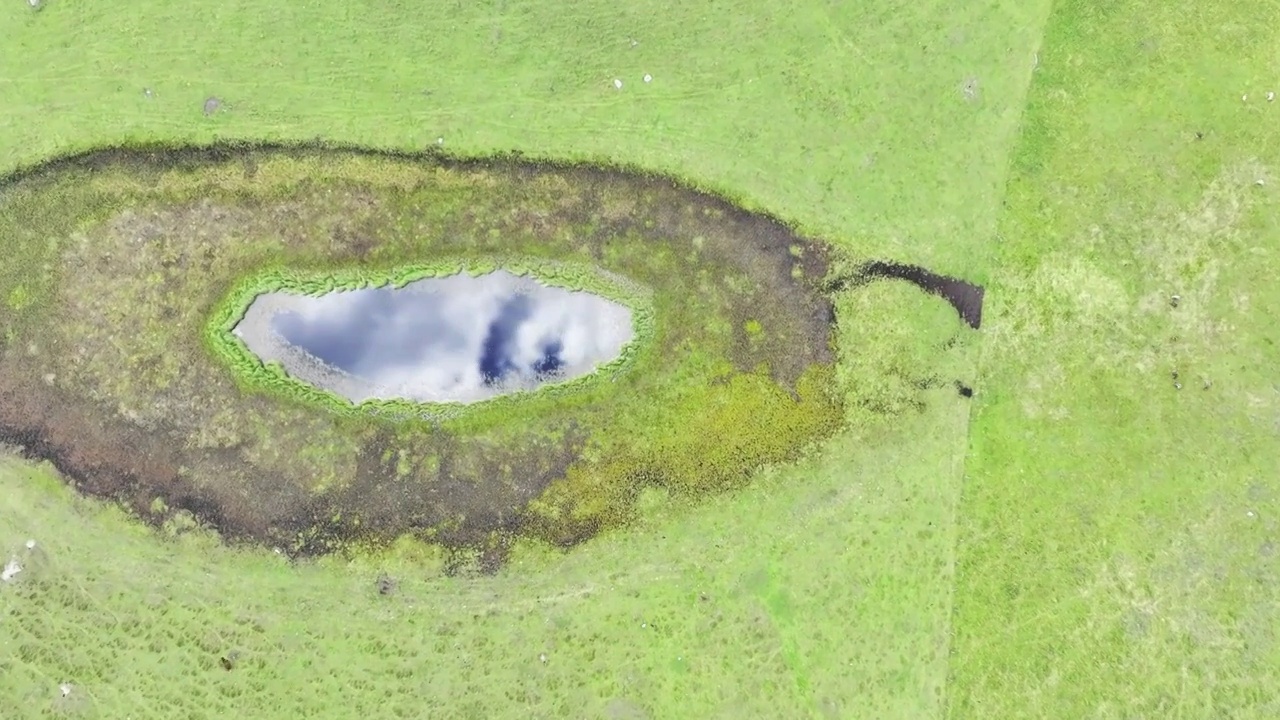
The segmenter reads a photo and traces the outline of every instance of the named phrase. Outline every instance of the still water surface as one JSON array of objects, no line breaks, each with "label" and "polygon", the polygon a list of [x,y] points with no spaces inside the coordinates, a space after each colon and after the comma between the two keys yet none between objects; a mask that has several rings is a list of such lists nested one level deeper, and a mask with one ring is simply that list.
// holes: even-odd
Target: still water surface
[{"label": "still water surface", "polygon": [[259,295],[233,331],[262,361],[280,361],[288,374],[354,401],[400,398],[416,401],[467,402],[577,377],[618,356],[634,335],[629,308],[593,294],[546,286],[531,278],[498,271],[475,277],[464,274],[415,281],[402,288],[370,288],[307,296],[282,292]]}]

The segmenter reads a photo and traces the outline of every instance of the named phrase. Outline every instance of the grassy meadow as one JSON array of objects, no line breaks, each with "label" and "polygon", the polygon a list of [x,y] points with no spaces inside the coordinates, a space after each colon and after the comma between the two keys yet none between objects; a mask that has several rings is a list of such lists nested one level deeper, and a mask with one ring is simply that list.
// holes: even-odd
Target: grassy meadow
[{"label": "grassy meadow", "polygon": [[[0,591],[0,717],[739,718],[1276,718],[1280,660],[1280,389],[1276,377],[1280,108],[1279,3],[1086,2],[760,3],[440,3],[138,2],[119,6],[51,0],[37,13],[15,0],[0,9],[0,174],[65,153],[134,141],[311,140],[478,155],[515,149],[533,157],[605,160],[659,170],[778,216],[856,256],[913,263],[987,285],[983,329],[971,332],[942,301],[903,284],[876,283],[838,297],[841,385],[885,403],[850,403],[844,431],[795,465],[770,467],[746,489],[690,506],[646,492],[635,528],[606,534],[566,554],[521,544],[497,577],[446,577],[437,551],[405,542],[385,554],[290,563],[268,550],[229,549],[191,527],[142,528],[119,509],[81,498],[46,466],[0,456],[0,551],[22,560],[24,570]],[[975,397],[911,384],[923,375],[972,385]],[[396,579],[392,593],[378,593],[382,573]]]},{"label": "grassy meadow", "polygon": [[979,372],[986,395],[973,416],[961,506],[948,704],[953,717],[1264,718],[1280,715],[1280,512],[1280,337],[1274,319],[1280,311],[1280,191],[1280,103],[1273,100],[1280,77],[1276,2],[1211,7],[1179,3],[1128,2],[1103,14],[1086,3],[1059,3],[1047,30],[998,229]]}]

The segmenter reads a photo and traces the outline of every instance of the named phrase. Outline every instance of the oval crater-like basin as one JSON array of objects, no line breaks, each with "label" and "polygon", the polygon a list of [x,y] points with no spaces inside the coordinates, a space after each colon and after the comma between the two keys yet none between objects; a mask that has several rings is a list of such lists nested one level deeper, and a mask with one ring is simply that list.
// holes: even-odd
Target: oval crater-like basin
[{"label": "oval crater-like basin", "polygon": [[89,494],[115,498],[159,525],[186,511],[231,537],[269,544],[294,554],[313,554],[406,535],[496,558],[517,536],[570,545],[633,519],[641,491],[655,487],[690,501],[744,484],[764,465],[792,461],[843,425],[845,394],[836,385],[830,248],[777,222],[662,177],[592,167],[543,165],[510,159],[479,162],[319,149],[218,146],[213,149],[112,151],[65,159],[0,183],[0,233],[8,252],[0,277],[0,438],[51,460]]}]

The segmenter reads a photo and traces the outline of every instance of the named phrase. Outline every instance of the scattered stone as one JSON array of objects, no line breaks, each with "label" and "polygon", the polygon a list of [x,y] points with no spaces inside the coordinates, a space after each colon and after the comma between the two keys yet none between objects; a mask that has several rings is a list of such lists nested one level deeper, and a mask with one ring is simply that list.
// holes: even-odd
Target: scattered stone
[{"label": "scattered stone", "polygon": [[1267,101],[1270,102],[1274,101],[1275,97],[1275,92],[1271,92],[1269,91],[1266,96]]},{"label": "scattered stone", "polygon": [[39,10],[43,8],[43,0],[27,0],[29,7],[33,10]]},{"label": "scattered stone", "polygon": [[43,376],[43,381],[48,385],[52,386],[56,379],[56,373],[48,373]]},{"label": "scattered stone", "polygon": [[143,93],[146,98],[153,98],[154,96],[153,91],[149,88],[144,88]]},{"label": "scattered stone", "polygon": [[1175,389],[1178,390],[1182,389],[1182,384],[1179,382],[1175,382],[1174,385]]},{"label": "scattered stone", "polygon": [[623,86],[623,82],[619,79],[614,78],[613,83],[616,89],[621,89]]},{"label": "scattered stone", "polygon": [[17,558],[11,558],[0,572],[0,581],[7,582],[11,582],[18,574],[22,572],[23,568],[21,564]]},{"label": "scattered stone", "polygon": [[208,97],[204,103],[203,107],[203,111],[206,116],[209,116],[220,110],[222,106],[222,101],[216,97]]},{"label": "scattered stone", "polygon": [[436,141],[437,145],[442,145],[444,141],[443,137],[438,137]]},{"label": "scattered stone", "polygon": [[220,657],[220,665],[227,671],[231,671],[235,666],[236,662],[239,658],[239,652],[234,650],[224,656]]},{"label": "scattered stone", "polygon": [[1248,96],[1249,95],[1245,94],[1243,95],[1242,96],[1242,102],[1247,102],[1248,100]]},{"label": "scattered stone", "polygon": [[1247,511],[1246,515],[1250,518],[1254,518],[1256,515],[1254,511],[1250,510],[1251,511]]},{"label": "scattered stone", "polygon": [[395,590],[397,585],[396,581],[387,574],[383,573],[377,578],[376,585],[379,595],[390,595]]},{"label": "scattered stone", "polygon": [[1255,181],[1256,186],[1261,186],[1265,185],[1265,180],[1261,178],[1260,178]]},{"label": "scattered stone", "polygon": [[67,683],[63,683],[59,685],[59,689],[62,697],[65,698],[71,695],[73,688],[71,684]]},{"label": "scattered stone", "polygon": [[962,86],[962,92],[966,100],[971,101],[975,100],[978,95],[979,84],[977,78],[970,78],[966,79]]},{"label": "scattered stone", "polygon": [[539,656],[539,660],[545,665],[548,661],[548,657],[546,653],[541,653]]},{"label": "scattered stone", "polygon": [[36,541],[33,539],[28,539],[25,544],[25,547],[29,550],[33,550],[36,546]]},{"label": "scattered stone", "polygon": [[1181,299],[1181,295],[1175,294],[1171,296],[1170,301],[1172,307],[1177,308],[1179,305]]},{"label": "scattered stone", "polygon": [[642,80],[646,83],[650,83],[652,80],[652,76],[649,74],[645,74]]}]

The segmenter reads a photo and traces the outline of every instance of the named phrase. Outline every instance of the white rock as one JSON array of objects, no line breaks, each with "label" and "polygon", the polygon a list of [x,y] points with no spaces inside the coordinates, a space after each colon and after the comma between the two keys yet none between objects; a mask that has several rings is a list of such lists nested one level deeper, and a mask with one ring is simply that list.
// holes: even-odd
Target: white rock
[{"label": "white rock", "polygon": [[17,558],[11,558],[0,573],[0,581],[9,582],[21,572],[23,568]]},{"label": "white rock", "polygon": [[646,83],[650,83],[652,80],[652,76],[649,74],[645,74],[642,80]]},{"label": "white rock", "polygon": [[61,683],[59,687],[62,697],[68,697],[71,693],[73,688],[69,683]]},{"label": "white rock", "polygon": [[29,550],[33,550],[36,545],[36,541],[33,539],[28,539],[25,544],[25,547]]},{"label": "white rock", "polygon": [[1271,92],[1269,91],[1266,96],[1267,101],[1269,102],[1274,101],[1275,97],[1275,92]]},{"label": "white rock", "polygon": [[623,82],[619,79],[614,79],[613,82],[615,88],[620,89],[623,87]]},{"label": "white rock", "polygon": [[1247,102],[1248,98],[1248,96],[1249,95],[1246,94],[1242,95],[1242,101],[1243,101]]}]

